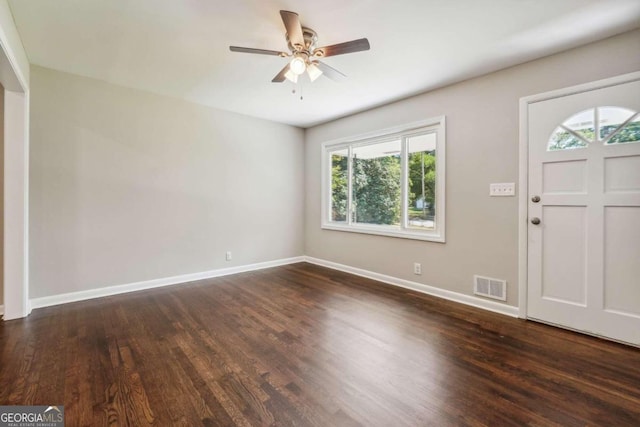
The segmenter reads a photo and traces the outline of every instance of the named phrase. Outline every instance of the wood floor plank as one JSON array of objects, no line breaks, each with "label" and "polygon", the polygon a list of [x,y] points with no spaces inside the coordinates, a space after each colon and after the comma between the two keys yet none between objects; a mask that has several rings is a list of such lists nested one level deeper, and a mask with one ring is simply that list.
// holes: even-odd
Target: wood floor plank
[{"label": "wood floor plank", "polygon": [[461,426],[574,426],[597,425],[638,426],[640,418],[640,350],[540,324],[514,319],[310,264],[302,263],[175,286],[35,310],[29,318],[0,323],[0,405],[64,404],[67,425],[80,426],[198,426]]}]

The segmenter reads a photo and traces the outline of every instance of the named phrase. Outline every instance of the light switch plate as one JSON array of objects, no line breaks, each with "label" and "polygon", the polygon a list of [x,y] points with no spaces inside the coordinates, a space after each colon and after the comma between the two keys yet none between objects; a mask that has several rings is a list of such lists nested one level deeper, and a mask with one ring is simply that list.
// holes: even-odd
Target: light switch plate
[{"label": "light switch plate", "polygon": [[499,197],[504,196],[515,196],[515,183],[490,183],[490,196],[497,196]]}]

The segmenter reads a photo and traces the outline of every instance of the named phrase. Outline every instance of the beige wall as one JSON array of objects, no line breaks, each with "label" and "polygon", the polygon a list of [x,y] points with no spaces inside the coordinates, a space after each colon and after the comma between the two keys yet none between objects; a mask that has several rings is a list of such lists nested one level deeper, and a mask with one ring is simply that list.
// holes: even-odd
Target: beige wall
[{"label": "beige wall", "polygon": [[[495,182],[518,182],[518,162],[519,98],[542,92],[640,70],[640,31],[633,31],[613,38],[480,77],[309,129],[306,133],[306,185],[305,254],[311,256],[465,294],[472,294],[472,275],[477,274],[508,280],[508,304],[517,306],[518,278],[518,197],[492,198],[488,196],[489,184]],[[445,114],[447,122],[446,244],[325,230],[320,229],[320,155],[322,142],[359,134]],[[413,262],[422,262],[423,276],[412,275]]]},{"label": "beige wall", "polygon": [[[471,295],[473,273],[508,280],[509,305],[517,305],[517,198],[488,198],[489,182],[518,182],[518,99],[532,94],[640,70],[640,31],[633,32],[468,81],[306,130],[305,136],[302,130],[34,66],[31,70],[30,297],[35,298],[295,256],[303,254]],[[447,240],[446,244],[320,230],[320,146],[322,142],[440,115],[447,116]],[[413,262],[423,263],[423,276],[412,275]],[[224,251],[233,250],[234,260],[224,261]]]},{"label": "beige wall", "polygon": [[[301,129],[235,114],[34,66],[31,71],[30,272],[30,297],[35,298],[63,293],[160,278],[303,255],[303,189],[304,135]],[[233,251],[233,261],[225,262],[225,250]]]}]

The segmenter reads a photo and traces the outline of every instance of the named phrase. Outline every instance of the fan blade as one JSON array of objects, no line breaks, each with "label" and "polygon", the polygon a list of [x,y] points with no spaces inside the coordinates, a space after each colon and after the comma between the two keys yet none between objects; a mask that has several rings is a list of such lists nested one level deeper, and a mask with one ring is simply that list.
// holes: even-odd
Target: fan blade
[{"label": "fan blade", "polygon": [[286,29],[289,40],[293,46],[299,46],[303,48],[305,47],[305,43],[302,31],[302,27],[297,13],[281,10],[280,12],[284,25]]},{"label": "fan blade", "polygon": [[279,83],[283,82],[286,78],[285,75],[289,70],[290,64],[287,64],[272,80],[272,82],[276,82]]},{"label": "fan blade", "polygon": [[289,55],[284,52],[270,50],[250,48],[234,46],[230,46],[230,51],[234,52],[249,53],[256,54],[271,55],[285,57]]},{"label": "fan blade", "polygon": [[368,39],[364,38],[347,42],[336,44],[315,49],[313,55],[319,57],[326,57],[369,50],[370,46]]},{"label": "fan blade", "polygon": [[335,81],[340,81],[346,78],[347,76],[339,71],[322,62],[318,61],[312,61],[322,72],[326,76]]}]

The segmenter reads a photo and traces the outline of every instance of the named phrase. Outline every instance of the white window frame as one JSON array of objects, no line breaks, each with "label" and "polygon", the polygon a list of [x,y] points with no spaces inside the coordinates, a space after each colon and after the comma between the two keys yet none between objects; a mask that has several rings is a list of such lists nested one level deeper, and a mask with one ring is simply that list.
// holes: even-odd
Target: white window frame
[{"label": "white window frame", "polygon": [[[321,193],[321,228],[324,229],[420,240],[445,243],[445,168],[446,160],[445,151],[446,141],[445,137],[446,129],[444,116],[440,116],[374,132],[331,141],[323,143],[321,147],[322,188]],[[352,209],[352,159],[352,151],[354,147],[382,142],[400,137],[401,143],[401,190],[402,194],[401,209],[401,225],[397,226],[353,223],[350,209]],[[408,227],[407,221],[408,197],[407,185],[408,177],[408,171],[407,138],[416,134],[430,132],[436,133],[436,193],[435,228],[431,230],[422,230]],[[329,159],[331,152],[345,148],[349,149],[348,170],[348,187],[347,222],[342,222],[331,221],[331,163]]]}]

